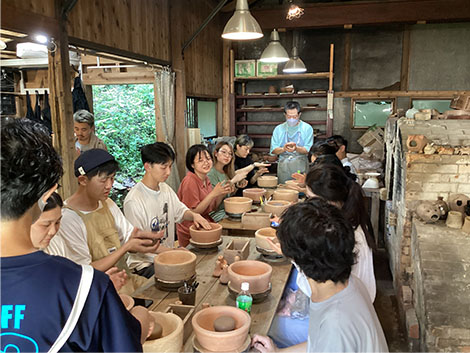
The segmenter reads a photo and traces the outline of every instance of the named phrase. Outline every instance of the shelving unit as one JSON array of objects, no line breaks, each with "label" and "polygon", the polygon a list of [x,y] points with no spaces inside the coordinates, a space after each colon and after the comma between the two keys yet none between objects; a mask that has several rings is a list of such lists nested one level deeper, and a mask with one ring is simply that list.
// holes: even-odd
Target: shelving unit
[{"label": "shelving unit", "polygon": [[[310,98],[317,98],[321,99],[320,104],[313,104],[302,106],[302,120],[307,123],[316,127],[320,127],[324,126],[323,133],[315,135],[316,138],[331,136],[333,131],[333,59],[334,47],[332,43],[330,46],[330,64],[329,71],[325,72],[298,74],[285,74],[273,76],[259,77],[233,77],[234,71],[231,70],[232,93],[230,98],[231,102],[230,106],[230,131],[231,135],[236,135],[244,133],[248,133],[253,139],[271,139],[273,128],[285,121],[282,114],[284,103],[288,100],[297,100],[302,104],[302,99]],[[296,80],[329,80],[328,90],[313,90],[307,93],[247,93],[248,86],[253,82],[260,82],[273,83],[276,81],[282,81],[291,83]],[[278,114],[279,118],[275,120],[256,120],[256,113],[273,113]],[[271,126],[270,133],[256,133],[248,132],[248,127],[254,127],[257,126]],[[254,105],[252,100],[260,100],[263,102],[268,99],[273,100],[280,100],[279,104],[272,105]],[[269,152],[269,146],[262,146],[255,140],[255,147],[252,151],[259,152]],[[316,111],[325,112],[325,119],[312,119],[312,115],[307,113]]]}]

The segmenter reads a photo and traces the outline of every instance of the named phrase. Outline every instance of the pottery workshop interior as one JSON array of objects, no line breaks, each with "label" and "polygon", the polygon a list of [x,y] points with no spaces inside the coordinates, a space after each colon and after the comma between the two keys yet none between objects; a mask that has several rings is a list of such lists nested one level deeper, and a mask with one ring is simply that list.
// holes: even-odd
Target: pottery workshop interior
[{"label": "pottery workshop interior", "polygon": [[178,352],[470,352],[470,178],[470,0],[2,0],[0,29],[1,215],[1,351]]}]

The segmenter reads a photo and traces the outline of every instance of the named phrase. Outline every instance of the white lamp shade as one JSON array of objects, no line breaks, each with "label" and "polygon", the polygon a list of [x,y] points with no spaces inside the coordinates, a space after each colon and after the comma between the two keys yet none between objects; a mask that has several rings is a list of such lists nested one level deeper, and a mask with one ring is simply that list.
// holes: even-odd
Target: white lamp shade
[{"label": "white lamp shade", "polygon": [[270,42],[263,52],[260,58],[260,62],[277,63],[285,62],[289,60],[289,56],[287,52],[281,44],[279,35],[278,30],[274,29],[271,34],[271,38]]},{"label": "white lamp shade", "polygon": [[303,73],[307,71],[306,67],[301,59],[297,57],[298,58],[291,58],[286,64],[283,70],[284,73]]},{"label": "white lamp shade", "polygon": [[263,34],[260,26],[254,17],[250,14],[247,0],[237,0],[236,10],[233,15],[227,23],[224,28],[222,35],[223,39],[238,40],[250,40],[257,39],[263,37]]}]

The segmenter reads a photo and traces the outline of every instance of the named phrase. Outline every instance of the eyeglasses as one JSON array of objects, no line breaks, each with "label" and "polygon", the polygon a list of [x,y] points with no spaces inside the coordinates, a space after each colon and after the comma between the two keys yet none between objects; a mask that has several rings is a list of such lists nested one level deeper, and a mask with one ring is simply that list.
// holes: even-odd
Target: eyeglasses
[{"label": "eyeglasses", "polygon": [[195,161],[197,163],[204,164],[204,163],[208,164],[212,162],[212,159],[199,159]]},{"label": "eyeglasses", "polygon": [[283,114],[288,118],[296,118],[300,116],[300,113],[298,113],[293,115],[289,115],[285,113]]},{"label": "eyeglasses", "polygon": [[219,150],[218,153],[221,153],[227,156],[228,156],[232,157],[233,155],[234,154],[230,151],[223,150]]}]

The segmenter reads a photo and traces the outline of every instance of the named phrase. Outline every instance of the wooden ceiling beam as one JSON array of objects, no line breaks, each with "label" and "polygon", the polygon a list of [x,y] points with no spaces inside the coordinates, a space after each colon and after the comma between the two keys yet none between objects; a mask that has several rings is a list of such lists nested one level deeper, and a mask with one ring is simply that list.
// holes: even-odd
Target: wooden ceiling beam
[{"label": "wooden ceiling beam", "polygon": [[392,0],[388,1],[378,1],[308,4],[303,5],[305,12],[301,18],[293,20],[287,20],[285,7],[273,9],[252,9],[251,12],[263,29],[284,28],[290,29],[301,28],[315,28],[342,27],[346,25],[371,25],[401,23],[434,22],[457,22],[470,20],[470,1],[466,0]]},{"label": "wooden ceiling beam", "polygon": [[1,6],[1,25],[2,29],[7,29],[12,31],[30,34],[37,33],[43,33],[51,37],[56,37],[59,32],[59,23],[55,18],[44,16],[40,14],[29,11],[11,6],[8,2],[2,1]]}]

